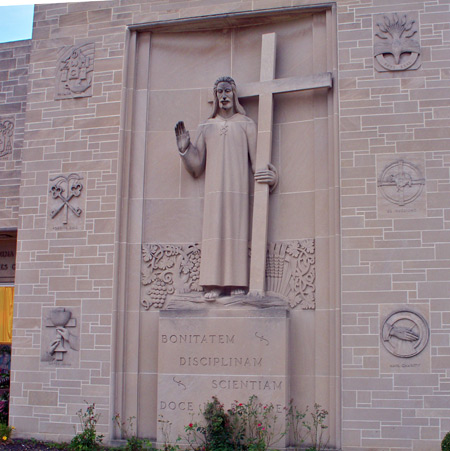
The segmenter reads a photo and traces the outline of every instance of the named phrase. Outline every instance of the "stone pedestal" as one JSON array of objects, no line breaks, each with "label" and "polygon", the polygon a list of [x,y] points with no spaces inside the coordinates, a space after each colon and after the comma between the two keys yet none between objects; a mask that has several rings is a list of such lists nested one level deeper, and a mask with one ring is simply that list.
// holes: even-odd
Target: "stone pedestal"
[{"label": "stone pedestal", "polygon": [[[199,421],[203,418],[198,415],[205,403],[215,396],[228,408],[235,402],[247,402],[250,396],[256,395],[263,404],[272,403],[278,413],[277,427],[283,429],[284,419],[284,408],[289,400],[288,359],[288,313],[285,309],[271,308],[267,309],[237,310],[161,311],[159,321],[158,386],[158,414],[171,423],[169,438],[172,443],[179,436],[184,434],[184,426],[192,422]],[[158,442],[163,442],[166,438],[158,427]],[[283,447],[284,443],[279,442],[276,446]]]}]

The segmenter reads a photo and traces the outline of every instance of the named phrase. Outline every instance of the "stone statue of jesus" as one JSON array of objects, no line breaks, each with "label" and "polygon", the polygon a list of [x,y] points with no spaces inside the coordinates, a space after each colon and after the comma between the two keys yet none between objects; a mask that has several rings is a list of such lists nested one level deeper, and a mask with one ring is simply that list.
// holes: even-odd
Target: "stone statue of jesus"
[{"label": "stone statue of jesus", "polygon": [[255,122],[245,115],[245,111],[238,101],[235,81],[230,77],[221,77],[214,83],[214,101],[212,114],[205,122],[199,125],[195,144],[191,143],[190,136],[182,121],[176,123],[175,130],[178,150],[186,168],[193,177],[198,177],[205,171],[204,215],[203,220],[200,277],[200,284],[205,290],[205,300],[213,301],[222,294],[239,295],[245,294],[248,288],[249,272],[248,252],[249,232],[249,166],[257,183],[264,183],[274,187],[277,181],[276,169],[271,164],[267,168],[255,171],[257,131]]}]

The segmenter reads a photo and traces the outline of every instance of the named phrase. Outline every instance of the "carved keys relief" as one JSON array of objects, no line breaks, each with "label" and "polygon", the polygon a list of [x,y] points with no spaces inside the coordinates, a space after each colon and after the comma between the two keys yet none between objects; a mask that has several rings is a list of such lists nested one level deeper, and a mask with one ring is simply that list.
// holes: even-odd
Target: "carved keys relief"
[{"label": "carved keys relief", "polygon": [[68,175],[60,174],[50,178],[48,212],[48,225],[47,229],[52,230],[79,230],[83,228],[84,223],[81,217],[84,209],[85,197],[83,194],[83,178],[80,174],[72,173]]},{"label": "carved keys relief", "polygon": [[56,87],[55,100],[63,99],[85,97],[92,96],[92,81],[94,66],[94,43],[86,43],[81,45],[66,47],[60,50],[58,60],[56,79]]},{"label": "carved keys relief", "polygon": [[[199,283],[201,252],[199,244],[172,245],[154,244],[143,244],[142,249],[141,304],[147,311],[151,308],[163,308],[171,295],[182,295],[193,296],[203,290]],[[267,295],[283,299],[292,309],[298,305],[305,309],[315,309],[315,241],[311,239],[293,241],[272,243],[268,244],[266,278]]]},{"label": "carved keys relief", "polygon": [[420,67],[420,58],[421,50],[418,35],[417,15],[413,13],[403,14],[393,14],[379,15],[374,18],[374,47],[375,67],[378,72],[412,70]]}]

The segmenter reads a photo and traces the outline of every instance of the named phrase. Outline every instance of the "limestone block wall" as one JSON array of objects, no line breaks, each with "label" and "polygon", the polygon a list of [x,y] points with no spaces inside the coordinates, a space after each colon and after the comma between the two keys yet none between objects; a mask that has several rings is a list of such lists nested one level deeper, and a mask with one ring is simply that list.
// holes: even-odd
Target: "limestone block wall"
[{"label": "limestone block wall", "polygon": [[[449,67],[450,63],[449,5],[442,2],[413,1],[338,3],[339,81],[340,114],[342,263],[342,351],[343,449],[440,450],[439,440],[450,430],[448,378],[449,358],[449,269],[449,231],[450,93]],[[378,72],[374,67],[374,42],[380,13],[392,17],[392,13],[405,14],[416,21],[418,32],[414,36],[421,44],[421,67],[416,70]],[[394,357],[386,349],[382,329],[385,319],[399,308],[421,314],[427,320],[431,333],[429,343],[418,356],[407,358]],[[423,190],[417,199],[401,205],[401,183],[392,188],[379,186],[384,171],[391,163],[398,169],[412,162],[423,180],[415,188]],[[382,192],[392,199],[388,202]]]},{"label": "limestone block wall", "polygon": [[[338,0],[336,17],[339,70],[335,79],[339,100],[339,141],[334,151],[340,155],[340,194],[331,207],[341,206],[341,258],[326,263],[342,269],[342,292],[336,287],[336,298],[342,300],[341,335],[330,332],[335,325],[318,320],[315,332],[303,334],[306,349],[317,351],[342,341],[342,354],[333,360],[336,391],[342,386],[342,413],[340,422],[340,405],[330,407],[336,410],[335,444],[343,450],[390,449],[413,451],[439,449],[438,441],[450,429],[448,376],[450,340],[449,329],[449,145],[449,5],[444,1],[405,0]],[[137,397],[139,367],[128,365],[139,348],[139,336],[152,336],[153,328],[127,334],[127,343],[116,341],[126,326],[132,331],[140,309],[126,310],[127,295],[138,295],[139,274],[128,280],[118,269],[132,246],[139,251],[140,242],[126,242],[127,237],[119,233],[118,223],[127,219],[127,210],[143,201],[133,196],[141,180],[132,177],[121,179],[133,142],[124,139],[133,119],[140,127],[146,118],[132,118],[125,108],[126,80],[133,77],[134,57],[145,63],[145,46],[137,47],[137,55],[126,55],[127,25],[241,11],[320,4],[317,0],[158,1],[118,0],[101,2],[37,5],[29,67],[28,98],[22,157],[12,372],[11,421],[19,435],[69,440],[78,421],[76,412],[93,401],[101,414],[99,430],[109,439],[113,433],[111,417],[126,401]],[[420,66],[414,70],[379,72],[374,67],[374,44],[378,15],[407,12],[416,22],[421,49]],[[420,355],[406,359],[392,356],[386,349],[380,328],[392,312],[406,307],[424,317],[431,330],[430,340]],[[408,206],[391,206],[376,181],[391,163],[404,167],[400,160],[420,169],[422,193]],[[50,315],[56,308],[70,310],[73,321],[66,326],[75,338],[60,361],[49,357],[52,340],[58,338]],[[15,227],[12,196],[0,196],[1,227]],[[142,223],[134,218],[127,227],[139,237]],[[8,170],[17,170],[21,160],[7,159],[4,163]],[[64,72],[68,60],[77,64],[77,73]],[[25,44],[7,44],[17,54],[25,51]],[[320,359],[317,360],[317,387],[321,387]],[[133,139],[144,139],[142,129],[136,128]],[[136,81],[139,90],[145,88],[145,77]],[[132,160],[137,172],[142,160]],[[135,102],[146,102],[136,95]],[[127,384],[116,384],[121,377]],[[76,193],[68,200],[68,192]]]},{"label": "limestone block wall", "polygon": [[0,44],[0,169],[0,228],[4,230],[17,229],[21,162],[21,153],[23,142],[28,74],[28,67],[31,45],[30,41],[19,41]]},{"label": "limestone block wall", "polygon": [[[78,419],[75,412],[86,407],[86,403],[96,403],[96,411],[101,414],[99,430],[107,435],[112,414],[110,391],[111,384],[114,263],[119,122],[125,25],[129,19],[118,2],[114,11],[111,2],[81,4],[36,5],[29,73],[28,100],[24,141],[19,224],[15,307],[10,421],[16,428],[18,435],[40,437],[57,440],[72,438]],[[72,334],[65,353],[52,352],[52,343],[60,339],[50,318],[51,311],[58,308],[70,311],[72,317],[65,329]],[[64,72],[67,64],[78,71]]]}]

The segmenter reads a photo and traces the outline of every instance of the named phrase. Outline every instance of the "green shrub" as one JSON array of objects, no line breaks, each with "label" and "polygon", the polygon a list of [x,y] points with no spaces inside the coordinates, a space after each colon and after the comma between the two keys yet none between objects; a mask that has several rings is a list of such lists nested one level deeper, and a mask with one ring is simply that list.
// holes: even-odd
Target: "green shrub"
[{"label": "green shrub", "polygon": [[[285,426],[277,425],[277,415],[273,405],[259,403],[256,396],[251,396],[247,403],[235,403],[231,408],[225,411],[224,407],[215,396],[206,404],[205,408],[201,413],[204,421],[191,423],[185,427],[185,436],[178,437],[178,441],[184,439],[192,451],[267,451],[283,437],[290,436],[294,441],[293,445],[297,447],[307,444],[307,451],[325,451],[329,441],[328,427],[326,423],[328,412],[316,403],[311,411],[308,406],[304,411],[299,411],[292,401],[285,409]],[[169,422],[160,420],[161,424],[170,426]],[[170,434],[166,431],[165,438],[169,438]]]},{"label": "green shrub", "polygon": [[95,413],[95,404],[87,406],[86,410],[84,413],[81,408],[77,413],[79,418],[82,431],[74,436],[69,445],[69,449],[73,451],[91,451],[99,449],[104,435],[97,435],[96,428],[100,415]]},{"label": "green shrub", "polygon": [[443,439],[441,443],[441,450],[444,451],[450,451],[450,432],[448,432]]},{"label": "green shrub", "polygon": [[275,425],[277,418],[272,404],[264,405],[258,402],[256,396],[251,396],[247,403],[237,403],[230,409],[225,411],[223,404],[215,397],[207,403],[202,414],[205,422],[199,423],[191,423],[185,427],[186,436],[184,438],[187,442],[191,450],[198,451],[265,451],[282,437],[283,433],[275,434]]}]

